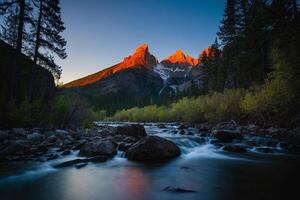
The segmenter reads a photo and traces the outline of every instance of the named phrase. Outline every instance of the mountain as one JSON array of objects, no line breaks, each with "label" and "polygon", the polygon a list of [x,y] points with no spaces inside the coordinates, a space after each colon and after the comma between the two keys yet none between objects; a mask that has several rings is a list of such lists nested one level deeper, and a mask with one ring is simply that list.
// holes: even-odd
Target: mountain
[{"label": "mountain", "polygon": [[123,61],[113,66],[96,73],[68,83],[62,86],[65,92],[74,92],[79,93],[91,100],[96,107],[105,107],[106,110],[111,110],[148,104],[157,102],[166,96],[186,91],[194,86],[201,88],[201,80],[199,80],[201,73],[201,64],[198,59],[186,54],[182,51],[178,50],[171,55],[160,62],[149,52],[149,48],[147,44],[142,44],[137,48],[133,54],[123,59]]},{"label": "mountain", "polygon": [[142,44],[137,48],[133,54],[127,57],[120,63],[91,75],[85,77],[68,83],[62,86],[65,88],[70,88],[83,86],[91,84],[109,76],[127,69],[137,68],[141,67],[150,68],[158,63],[157,59],[152,55],[149,53],[149,49],[147,44]]},{"label": "mountain", "polygon": [[181,66],[185,67],[190,66],[196,66],[198,63],[198,59],[196,59],[192,57],[189,55],[185,55],[183,51],[179,49],[175,53],[161,61],[161,64],[169,66],[171,65],[176,66]]}]

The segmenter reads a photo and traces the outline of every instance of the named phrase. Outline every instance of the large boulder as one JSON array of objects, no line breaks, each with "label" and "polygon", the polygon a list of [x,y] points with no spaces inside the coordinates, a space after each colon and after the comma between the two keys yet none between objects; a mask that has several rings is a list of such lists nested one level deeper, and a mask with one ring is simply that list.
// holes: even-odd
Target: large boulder
[{"label": "large boulder", "polygon": [[115,134],[124,135],[130,136],[136,138],[141,138],[147,135],[147,134],[143,125],[137,124],[131,124],[129,125],[118,126]]},{"label": "large boulder", "polygon": [[165,160],[179,156],[181,152],[178,146],[174,143],[166,139],[156,136],[146,136],[129,148],[126,152],[126,156],[129,160],[140,161],[148,161]]},{"label": "large boulder", "polygon": [[80,150],[80,154],[81,156],[92,157],[101,155],[109,157],[112,157],[117,154],[117,144],[109,140],[102,139],[104,140],[98,140],[89,142],[83,145]]},{"label": "large boulder", "polygon": [[242,135],[240,131],[234,130],[214,130],[212,133],[215,139],[216,138],[218,141],[223,142],[231,142],[236,139],[241,139],[242,137]]}]

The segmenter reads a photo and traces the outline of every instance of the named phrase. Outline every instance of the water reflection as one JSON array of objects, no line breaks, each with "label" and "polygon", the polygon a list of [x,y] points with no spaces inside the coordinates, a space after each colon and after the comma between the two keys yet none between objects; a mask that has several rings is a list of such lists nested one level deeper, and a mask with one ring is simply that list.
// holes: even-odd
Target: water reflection
[{"label": "water reflection", "polygon": [[63,176],[58,184],[60,184],[60,196],[64,197],[61,199],[71,199],[75,200],[90,199],[126,199],[130,200],[135,199],[142,199],[149,191],[151,181],[149,179],[145,174],[142,169],[132,167],[118,168],[100,168],[95,165],[93,166],[89,166],[85,168],[80,170],[74,169],[69,169],[62,173]]}]

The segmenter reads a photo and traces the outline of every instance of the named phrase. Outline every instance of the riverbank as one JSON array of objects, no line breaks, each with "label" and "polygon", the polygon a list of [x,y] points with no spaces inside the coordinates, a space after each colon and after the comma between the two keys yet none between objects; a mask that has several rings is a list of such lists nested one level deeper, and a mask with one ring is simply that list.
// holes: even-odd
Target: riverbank
[{"label": "riverbank", "polygon": [[[263,127],[251,124],[242,126],[237,124],[233,121],[215,124],[210,124],[206,123],[200,124],[168,123],[125,123],[103,122],[95,122],[93,129],[80,129],[76,130],[64,129],[55,129],[51,130],[38,128],[27,130],[18,127],[8,131],[0,131],[0,153],[2,161],[24,161],[28,160],[42,162],[60,158],[70,154],[74,151],[79,150],[81,156],[89,157],[102,156],[104,161],[111,158],[116,155],[118,151],[126,153],[130,147],[135,145],[147,135],[144,128],[150,125],[155,128],[159,129],[162,133],[167,132],[174,135],[183,136],[194,136],[215,146],[225,151],[229,151],[241,153],[254,150],[255,151],[266,153],[274,153],[278,152],[289,153],[300,153],[300,140],[299,129],[288,130],[283,128]],[[168,145],[163,141],[163,145]],[[178,150],[175,154],[179,155]],[[147,131],[151,133],[152,129]],[[153,141],[156,143],[161,141]]]}]

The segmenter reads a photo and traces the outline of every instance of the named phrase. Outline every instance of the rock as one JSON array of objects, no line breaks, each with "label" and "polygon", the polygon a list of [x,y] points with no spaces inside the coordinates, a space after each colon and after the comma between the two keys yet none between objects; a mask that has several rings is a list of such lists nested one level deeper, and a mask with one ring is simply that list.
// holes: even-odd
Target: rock
[{"label": "rock", "polygon": [[257,146],[256,151],[264,153],[273,153],[274,152],[272,148],[268,147],[258,147]]},{"label": "rock", "polygon": [[221,142],[231,142],[235,139],[241,139],[242,137],[242,133],[241,135],[240,131],[232,130],[214,130],[212,133],[214,137],[220,141]]},{"label": "rock", "polygon": [[87,141],[84,139],[76,141],[75,141],[74,145],[73,150],[79,150]]},{"label": "rock", "polygon": [[185,131],[184,130],[180,130],[179,133],[180,135],[184,135],[185,133]]},{"label": "rock", "polygon": [[212,125],[208,123],[200,123],[202,124],[197,124],[193,126],[201,132],[208,132],[212,129]]},{"label": "rock", "polygon": [[67,161],[61,163],[54,166],[54,168],[59,168],[72,166],[76,164],[82,163],[86,163],[89,162],[89,159],[77,159],[73,160]]},{"label": "rock", "polygon": [[166,139],[156,136],[146,136],[129,148],[126,153],[126,157],[130,160],[141,161],[147,161],[164,160],[173,158],[179,156],[181,152],[180,151],[179,147],[174,143]]},{"label": "rock", "polygon": [[30,143],[28,141],[24,140],[17,140],[13,141],[9,142],[10,143],[6,145],[6,147],[0,150],[0,155],[12,155],[18,152],[26,153],[27,150],[29,150]]},{"label": "rock", "polygon": [[65,150],[67,151],[62,152],[61,155],[67,155],[71,154],[71,151],[69,150]]},{"label": "rock", "polygon": [[165,191],[177,193],[194,193],[198,191],[187,189],[186,189],[178,187],[171,187],[169,186],[163,189],[163,191]]},{"label": "rock", "polygon": [[248,131],[253,132],[258,132],[256,131],[260,130],[261,127],[257,125],[253,124],[249,124],[249,125],[243,127]]},{"label": "rock", "polygon": [[52,154],[48,155],[47,161],[48,160],[53,160],[59,158],[59,155],[55,154]]},{"label": "rock", "polygon": [[80,150],[80,155],[82,156],[91,157],[101,155],[105,156],[112,157],[117,154],[117,145],[111,141],[109,140],[97,140],[99,141],[95,141],[89,142],[83,145]]},{"label": "rock", "polygon": [[12,133],[20,136],[25,136],[27,133],[27,131],[22,128],[13,128],[12,131]]},{"label": "rock", "polygon": [[1,143],[6,140],[9,139],[10,135],[6,132],[4,131],[0,131],[0,143]]},{"label": "rock", "polygon": [[157,127],[162,129],[165,128],[166,128],[165,124],[158,124]]},{"label": "rock", "polygon": [[45,138],[42,136],[42,135],[36,132],[35,132],[31,134],[29,134],[25,137],[29,140],[34,141],[36,142],[41,141]]},{"label": "rock", "polygon": [[55,134],[55,132],[53,131],[45,131],[44,134],[44,136],[48,138],[48,137],[56,135]]},{"label": "rock", "polygon": [[99,155],[101,156],[96,156],[89,159],[89,161],[96,163],[104,162],[107,161],[108,157],[107,159],[107,156],[103,156]]},{"label": "rock", "polygon": [[77,163],[79,164],[75,164],[75,168],[79,169],[88,165],[88,163]]},{"label": "rock", "polygon": [[287,130],[283,128],[277,128],[271,127],[267,129],[264,131],[268,134],[266,135],[269,135],[273,137],[280,137],[278,138],[283,137],[285,136],[285,133],[287,133]]},{"label": "rock", "polygon": [[137,138],[141,138],[147,135],[147,134],[145,130],[144,126],[143,126],[139,124],[132,124],[130,125],[118,126],[116,132],[116,134],[123,135],[131,136],[132,137]]},{"label": "rock", "polygon": [[64,130],[58,129],[56,129],[55,132],[55,136],[60,139],[63,140],[64,140],[69,133],[69,132]]},{"label": "rock", "polygon": [[225,145],[222,149],[226,151],[238,153],[245,153],[247,151],[245,147],[240,145]]},{"label": "rock", "polygon": [[52,143],[54,143],[59,139],[54,135],[51,136],[46,139],[47,144],[48,143],[54,144]]},{"label": "rock", "polygon": [[222,122],[217,124],[215,128],[215,129],[228,130],[236,130],[237,128],[237,123],[234,121],[232,120],[228,122]]},{"label": "rock", "polygon": [[182,124],[177,128],[180,130],[189,128],[185,125],[183,124]]}]

